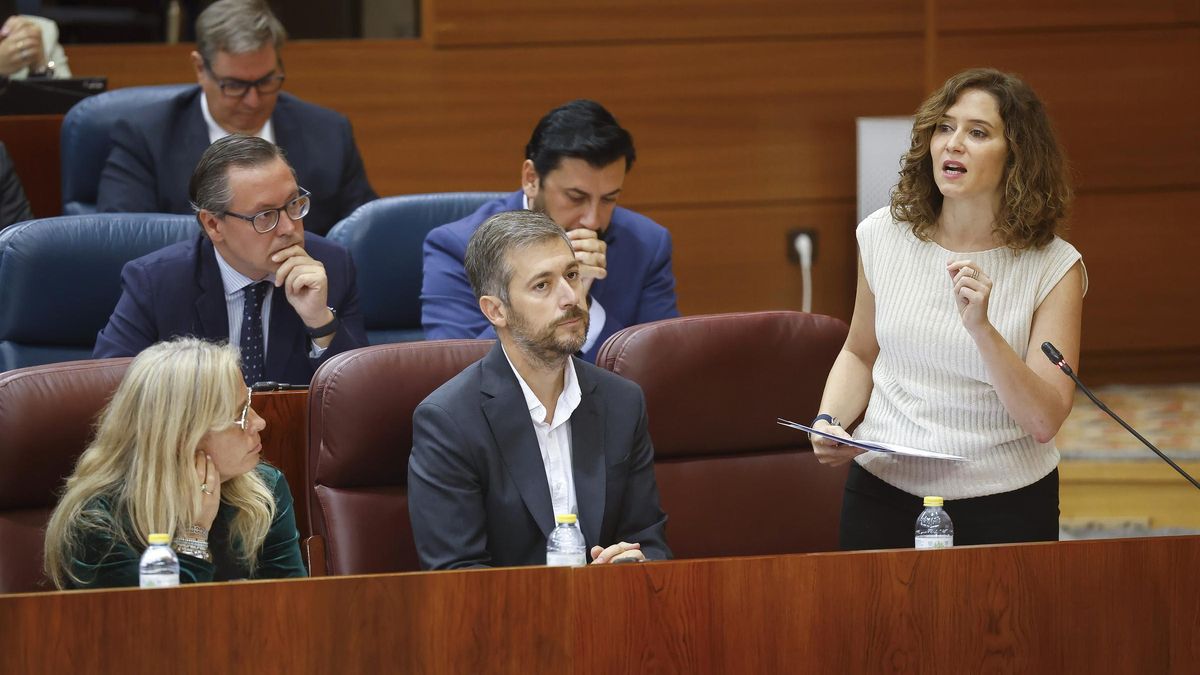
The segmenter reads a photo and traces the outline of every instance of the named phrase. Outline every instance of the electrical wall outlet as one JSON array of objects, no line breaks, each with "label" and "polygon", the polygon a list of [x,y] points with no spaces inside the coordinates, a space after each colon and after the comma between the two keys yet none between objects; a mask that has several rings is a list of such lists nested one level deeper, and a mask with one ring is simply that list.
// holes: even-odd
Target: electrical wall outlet
[{"label": "electrical wall outlet", "polygon": [[812,245],[812,261],[814,265],[818,256],[818,235],[816,229],[806,228],[795,228],[788,231],[786,237],[786,252],[788,261],[792,264],[799,265],[800,261],[795,245],[797,236],[803,234],[808,235]]}]

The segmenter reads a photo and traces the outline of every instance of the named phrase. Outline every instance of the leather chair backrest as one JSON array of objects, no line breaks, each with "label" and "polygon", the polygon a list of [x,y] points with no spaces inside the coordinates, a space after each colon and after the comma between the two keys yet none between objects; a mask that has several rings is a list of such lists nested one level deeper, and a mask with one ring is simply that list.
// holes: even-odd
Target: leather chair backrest
[{"label": "leather chair backrest", "polygon": [[98,187],[101,173],[112,146],[110,134],[117,121],[145,107],[156,105],[195,85],[190,83],[169,85],[131,87],[114,90],[83,99],[69,110],[63,120],[60,133],[63,214],[75,215],[95,212],[98,199]]},{"label": "leather chair backrest", "polygon": [[598,364],[641,385],[646,397],[650,431],[656,454],[656,474],[663,506],[668,515],[668,542],[678,558],[838,550],[837,530],[846,468],[832,469],[818,465],[805,434],[777,425],[777,417],[808,423],[817,413],[827,375],[848,334],[846,323],[831,317],[787,311],[681,317],[630,327],[613,335],[600,349]]},{"label": "leather chair backrest", "polygon": [[378,199],[361,206],[331,229],[326,237],[345,246],[350,250],[356,266],[360,308],[364,316],[369,343],[379,344],[423,339],[420,296],[422,284],[424,238],[433,228],[465,217],[489,201],[507,196],[507,193],[465,192],[406,195]]},{"label": "leather chair backrest", "polygon": [[90,358],[98,332],[105,326],[121,294],[121,271],[126,262],[176,242],[198,235],[199,227],[192,216],[157,214],[92,214],[41,219],[18,224],[0,231],[0,288],[4,296],[0,306],[0,371],[39,364]]},{"label": "leather chair backrest", "polygon": [[91,441],[97,416],[116,388],[132,358],[59,363],[0,373],[0,593],[27,592],[52,589],[42,572],[44,528],[66,478],[73,470],[76,459]]},{"label": "leather chair backrest", "polygon": [[326,572],[332,575],[375,573],[420,570],[412,538],[407,499],[407,466],[412,444],[412,412],[430,393],[486,354],[495,342],[486,340],[450,340],[379,345],[345,352],[329,359],[316,372],[310,386],[308,452],[305,470],[311,533],[325,538]]}]

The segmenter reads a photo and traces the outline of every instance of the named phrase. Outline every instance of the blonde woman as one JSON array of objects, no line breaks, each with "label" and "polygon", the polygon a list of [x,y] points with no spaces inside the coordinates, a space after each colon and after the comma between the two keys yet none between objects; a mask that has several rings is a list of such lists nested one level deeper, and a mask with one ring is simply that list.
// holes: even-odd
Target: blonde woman
[{"label": "blonde woman", "polygon": [[45,543],[46,573],[58,588],[137,586],[139,559],[150,533],[169,533],[179,557],[182,583],[237,579],[305,576],[288,484],[280,471],[261,461],[260,434],[266,423],[250,406],[250,390],[244,385],[235,348],[190,338],[155,344],[134,359],[113,398],[101,414],[95,439],[82,455],[49,522]]},{"label": "blonde woman", "polygon": [[991,69],[972,69],[953,76],[919,108],[892,204],[866,218],[857,230],[860,258],[857,295],[849,336],[829,375],[815,429],[837,435],[862,415],[855,437],[963,455],[972,461],[956,462],[866,453],[818,437],[811,440],[821,463],[853,462],[844,489],[840,540],[843,549],[911,547],[922,496],[942,496],[955,525],[955,543],[970,544],[1055,540],[1058,536],[1058,453],[1052,440],[1070,410],[1074,385],[1039,352],[1043,341],[1053,342],[1072,365],[1078,363],[1085,275],[1079,252],[1057,236],[1071,198],[1065,161],[1043,105],[1030,87],[1017,77]]}]

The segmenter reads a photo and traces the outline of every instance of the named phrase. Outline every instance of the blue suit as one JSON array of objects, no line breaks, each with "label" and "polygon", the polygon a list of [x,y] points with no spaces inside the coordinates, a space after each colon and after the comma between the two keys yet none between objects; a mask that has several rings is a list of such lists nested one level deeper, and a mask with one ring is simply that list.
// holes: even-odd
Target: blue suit
[{"label": "blue suit", "polygon": [[[139,115],[120,121],[112,130],[112,147],[99,180],[97,209],[101,212],[149,212],[191,214],[187,186],[198,161],[210,142],[200,105],[201,88],[197,86],[184,91],[163,104],[143,110]],[[280,92],[271,117],[276,143],[284,149],[301,186],[312,192],[311,210],[305,219],[305,230],[322,235],[360,205],[378,197],[369,184],[348,120],[340,114]]]},{"label": "blue suit", "polygon": [[[93,356],[99,358],[134,356],[150,345],[177,336],[188,335],[214,341],[229,340],[229,325],[225,294],[213,244],[205,237],[198,235],[195,239],[174,244],[127,263],[122,272],[123,292],[107,325],[98,334]],[[274,288],[269,319],[267,351],[264,380],[307,385],[320,362],[338,353],[367,345],[363,318],[358,308],[355,267],[346,249],[319,236],[305,234],[305,248],[309,255],[324,264],[329,284],[328,303],[341,319],[341,326],[320,359],[309,358],[311,346],[303,322],[288,302],[283,287]]]},{"label": "blue suit", "polygon": [[[601,346],[608,337],[627,326],[678,316],[671,263],[672,245],[669,231],[648,218],[627,209],[616,207],[604,237],[607,244],[607,277],[593,282],[589,295],[605,308],[606,320],[598,339],[583,356],[587,361],[594,362]],[[464,269],[465,252],[470,238],[477,228],[493,214],[523,209],[523,193],[518,191],[508,197],[487,203],[466,218],[434,228],[425,239],[422,302],[422,323],[426,339],[496,338],[494,330],[480,310]]]}]

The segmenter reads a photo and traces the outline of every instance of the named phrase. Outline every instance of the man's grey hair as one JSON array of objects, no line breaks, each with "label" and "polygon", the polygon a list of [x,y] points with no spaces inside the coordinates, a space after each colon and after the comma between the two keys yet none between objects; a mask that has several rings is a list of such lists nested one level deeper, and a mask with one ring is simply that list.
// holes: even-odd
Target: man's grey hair
[{"label": "man's grey hair", "polygon": [[228,181],[229,168],[253,168],[267,164],[277,159],[284,161],[295,179],[295,171],[287,161],[284,150],[273,143],[257,137],[237,134],[231,134],[212,143],[202,155],[189,181],[189,197],[192,207],[199,221],[199,211],[205,210],[221,215],[227,213],[234,198],[233,191]]},{"label": "man's grey hair", "polygon": [[505,305],[509,304],[508,290],[514,271],[508,260],[508,252],[524,249],[548,240],[559,239],[570,248],[570,241],[563,229],[543,213],[523,210],[498,213],[491,217],[478,228],[469,241],[464,262],[467,275],[477,300],[484,295],[498,296]]},{"label": "man's grey hair", "polygon": [[268,44],[273,44],[277,52],[282,48],[287,36],[285,29],[266,3],[260,0],[218,0],[201,12],[197,18],[195,27],[198,51],[210,66],[220,50],[234,55],[255,52]]}]

